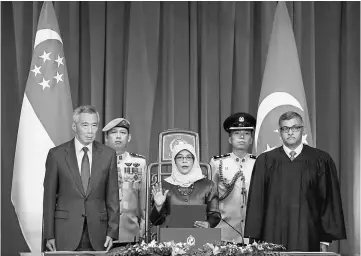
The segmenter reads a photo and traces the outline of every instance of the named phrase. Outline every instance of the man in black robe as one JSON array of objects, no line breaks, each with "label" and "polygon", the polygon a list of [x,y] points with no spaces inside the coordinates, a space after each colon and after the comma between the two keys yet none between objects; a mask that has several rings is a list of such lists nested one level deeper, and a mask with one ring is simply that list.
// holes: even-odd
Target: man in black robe
[{"label": "man in black robe", "polygon": [[261,154],[256,160],[252,174],[247,207],[245,230],[245,237],[283,245],[290,251],[327,251],[328,244],[334,240],[346,239],[346,234],[339,186],[335,164],[329,154],[318,149],[302,144],[303,124],[302,117],[294,112],[287,112],[279,118],[279,131],[283,142],[283,146]]}]

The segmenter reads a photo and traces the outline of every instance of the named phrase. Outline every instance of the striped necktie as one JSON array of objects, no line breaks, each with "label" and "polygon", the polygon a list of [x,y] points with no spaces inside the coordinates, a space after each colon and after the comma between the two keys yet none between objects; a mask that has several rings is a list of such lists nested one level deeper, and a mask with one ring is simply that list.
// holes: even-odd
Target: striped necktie
[{"label": "striped necktie", "polygon": [[295,158],[296,152],[295,151],[291,151],[290,154],[290,159],[292,162]]}]

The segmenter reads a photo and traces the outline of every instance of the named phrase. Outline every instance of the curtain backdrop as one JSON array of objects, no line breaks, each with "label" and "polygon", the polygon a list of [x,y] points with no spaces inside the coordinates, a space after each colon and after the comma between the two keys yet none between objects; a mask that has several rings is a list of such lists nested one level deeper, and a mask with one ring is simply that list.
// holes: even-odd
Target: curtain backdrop
[{"label": "curtain backdrop", "polygon": [[[198,132],[200,136],[201,162],[208,162],[212,156],[229,152],[228,135],[222,128],[223,120],[232,113],[243,111],[256,115],[267,51],[277,2],[54,2],[63,41],[74,107],[83,104],[93,104],[100,113],[100,127],[96,140],[103,142],[102,127],[113,118],[125,116],[131,123],[132,140],[128,150],[144,155],[149,163],[157,161],[158,134],[166,129],[181,128]],[[331,249],[350,256],[360,252],[360,142],[360,2],[286,2],[293,26],[300,62],[312,129],[317,147],[330,153],[338,167],[347,229],[348,240],[333,244]],[[2,159],[1,200],[2,214],[1,223],[2,255],[18,255],[18,251],[29,251],[22,236],[10,198],[12,175],[20,111],[26,82],[30,67],[35,33],[42,2],[1,2],[1,66],[2,80],[1,110]]]}]

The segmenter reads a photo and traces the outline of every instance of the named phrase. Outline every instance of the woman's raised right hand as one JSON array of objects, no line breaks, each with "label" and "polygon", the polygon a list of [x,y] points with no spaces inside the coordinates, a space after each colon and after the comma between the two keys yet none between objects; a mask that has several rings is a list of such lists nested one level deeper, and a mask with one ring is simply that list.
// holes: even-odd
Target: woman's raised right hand
[{"label": "woman's raised right hand", "polygon": [[156,183],[156,184],[152,186],[152,193],[154,200],[155,204],[157,207],[161,207],[164,203],[166,199],[167,194],[169,191],[170,190],[166,190],[163,194],[162,186],[161,183]]}]

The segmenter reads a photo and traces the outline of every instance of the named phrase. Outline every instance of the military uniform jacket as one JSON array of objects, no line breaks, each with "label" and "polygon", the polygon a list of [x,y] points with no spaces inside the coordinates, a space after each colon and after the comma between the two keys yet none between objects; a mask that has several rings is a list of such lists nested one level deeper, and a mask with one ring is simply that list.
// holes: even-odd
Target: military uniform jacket
[{"label": "military uniform jacket", "polygon": [[133,153],[126,152],[121,155],[117,155],[118,182],[119,188],[120,214],[119,227],[119,242],[131,242],[138,241],[139,237],[143,236],[144,231],[145,219],[146,193],[146,161],[144,157]]},{"label": "military uniform jacket", "polygon": [[255,157],[249,154],[242,158],[237,157],[234,153],[213,157],[210,162],[212,170],[212,180],[217,184],[220,198],[219,202],[219,206],[222,217],[225,221],[221,220],[217,227],[218,228],[222,228],[221,237],[222,241],[242,243],[248,243],[248,238],[243,241],[241,235],[231,228],[226,222],[227,222],[231,225],[243,235],[246,215],[247,196],[251,178],[253,166],[255,162]]}]

